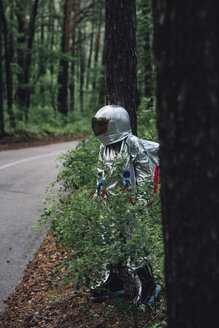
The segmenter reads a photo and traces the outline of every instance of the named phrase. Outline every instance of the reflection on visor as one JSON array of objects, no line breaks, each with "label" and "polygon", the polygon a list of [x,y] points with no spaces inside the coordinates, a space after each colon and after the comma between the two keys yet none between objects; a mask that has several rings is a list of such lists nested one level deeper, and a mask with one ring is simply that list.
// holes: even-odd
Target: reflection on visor
[{"label": "reflection on visor", "polygon": [[109,118],[99,118],[93,117],[92,120],[92,128],[94,132],[95,136],[98,136],[107,132],[109,120]]}]

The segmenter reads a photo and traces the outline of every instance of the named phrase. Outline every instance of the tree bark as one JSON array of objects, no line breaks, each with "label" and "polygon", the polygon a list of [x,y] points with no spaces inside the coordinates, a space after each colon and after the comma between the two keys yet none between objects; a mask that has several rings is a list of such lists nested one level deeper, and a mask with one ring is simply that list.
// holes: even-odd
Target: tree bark
[{"label": "tree bark", "polygon": [[11,63],[11,54],[9,51],[8,28],[6,18],[4,12],[3,4],[2,0],[0,0],[0,18],[2,22],[2,29],[4,37],[4,44],[5,56],[6,76],[7,99],[7,106],[10,122],[12,128],[15,128],[15,121],[14,114],[12,109],[13,99],[12,90],[13,92],[12,79],[12,74],[10,65]]},{"label": "tree bark", "polygon": [[100,43],[100,35],[101,23],[102,13],[102,9],[99,10],[99,15],[98,19],[99,21],[96,32],[95,45],[94,62],[94,67],[93,84],[93,94],[95,93],[96,83],[96,77],[97,79],[96,73],[98,62],[99,53]]},{"label": "tree bark", "polygon": [[[9,17],[10,21],[9,32],[9,52],[10,62],[13,62],[14,56],[14,39],[13,34],[14,30],[13,32],[14,18],[14,1],[12,0],[10,0],[10,13]],[[13,87],[13,82],[12,85]]]},{"label": "tree bark", "polygon": [[28,49],[27,55],[25,68],[24,75],[24,80],[26,87],[27,85],[26,92],[26,105],[25,111],[26,121],[28,118],[28,110],[30,106],[30,95],[31,91],[29,86],[30,72],[31,61],[32,53],[32,49],[35,31],[35,24],[38,8],[38,6],[39,0],[35,0],[33,6],[30,22],[29,27],[29,35],[27,45],[27,51]]},{"label": "tree bark", "polygon": [[165,248],[165,264],[167,291],[168,317],[168,328],[200,328],[213,327],[218,320],[219,270],[219,226],[218,222],[219,202],[218,191],[219,171],[219,77],[219,44],[218,40],[219,20],[219,7],[217,1],[210,1],[200,0],[198,5],[188,0],[184,1],[153,0],[155,28],[155,35],[154,48],[156,57],[157,73],[157,100],[160,147],[161,179],[161,193]]},{"label": "tree bark", "polygon": [[153,62],[151,44],[151,37],[152,31],[150,27],[151,23],[152,23],[149,17],[151,17],[152,9],[152,1],[150,0],[148,1],[144,1],[142,11],[143,17],[148,17],[145,26],[146,28],[144,40],[144,67],[145,71],[144,78],[144,96],[150,99],[148,103],[149,109],[152,104],[153,104],[154,88],[154,81],[153,66]]},{"label": "tree bark", "polygon": [[[46,73],[46,69],[45,52],[44,48],[45,46],[45,33],[44,29],[45,23],[44,21],[43,10],[46,8],[44,7],[41,8],[42,12],[40,28],[40,39],[39,44],[41,48],[41,52],[39,54],[39,76],[43,77]],[[43,84],[41,82],[40,89],[40,94],[41,106],[44,107],[45,105],[45,89]]]},{"label": "tree bark", "polygon": [[[2,62],[0,59],[0,138],[4,136],[5,131],[4,130],[4,114],[3,97],[3,89],[2,84],[3,86],[2,71]],[[2,21],[0,18],[0,58],[2,58]]]},{"label": "tree bark", "polygon": [[90,36],[90,41],[89,52],[87,68],[86,84],[86,88],[87,90],[89,89],[90,75],[90,71],[92,60],[93,48],[94,32],[94,23],[92,19],[91,33]]},{"label": "tree bark", "polygon": [[104,104],[104,103],[106,96],[106,44],[105,31],[104,33],[104,42],[102,52],[102,64],[99,81],[99,103],[100,105]]},{"label": "tree bark", "polygon": [[[48,33],[50,48],[51,52],[52,51],[54,46],[54,20],[52,16],[54,12],[54,0],[49,0],[49,20]],[[52,61],[49,67],[51,75],[55,74],[54,73],[54,62]]]},{"label": "tree bark", "polygon": [[[65,115],[67,115],[68,109],[68,68],[69,64],[67,59],[63,57],[62,57],[60,61],[60,68],[58,78],[58,83],[59,87],[58,94],[58,108],[59,112]],[[67,0],[65,1],[64,10],[64,18],[63,29],[62,42],[61,47],[63,55],[67,53],[69,49],[70,33],[71,12],[72,10],[72,0]]]},{"label": "tree bark", "polygon": [[136,9],[135,0],[123,0],[119,1],[115,0],[107,0],[106,3],[106,97],[107,104],[123,105],[129,114],[133,133],[137,135],[137,122],[136,113],[138,105],[137,83],[136,72],[136,65],[137,61],[136,56]]},{"label": "tree bark", "polygon": [[73,111],[75,106],[75,94],[74,96],[75,88],[75,59],[76,53],[75,49],[76,33],[77,26],[80,19],[80,4],[79,0],[73,0],[73,4],[72,4],[74,15],[73,19],[72,34],[72,51],[71,53],[73,60],[71,64],[71,75],[69,88],[70,90],[70,110]]},{"label": "tree bark", "polygon": [[26,42],[27,48],[26,54],[23,50],[19,50],[18,55],[18,64],[22,69],[22,73],[18,74],[19,86],[17,92],[19,106],[24,110],[25,118],[27,121],[28,117],[28,111],[30,104],[30,94],[31,92],[29,84],[32,49],[35,32],[35,24],[38,8],[39,0],[34,0],[33,6],[27,33],[25,34],[26,18],[22,9],[20,13],[17,13],[18,22],[19,28],[19,32],[20,36],[18,37],[18,41],[20,44],[21,49]]},{"label": "tree bark", "polygon": [[79,40],[79,46],[80,64],[80,86],[79,91],[80,105],[80,109],[82,113],[84,109],[84,93],[83,89],[84,83],[85,63],[85,56],[84,41],[81,39],[83,39],[82,35],[83,36],[81,29],[81,26],[79,26],[79,30],[78,34]]},{"label": "tree bark", "polygon": [[23,110],[25,107],[25,102],[26,96],[24,82],[24,76],[25,64],[26,52],[24,48],[26,41],[26,37],[25,33],[26,29],[26,17],[24,13],[24,9],[23,8],[19,8],[16,12],[17,19],[18,23],[18,30],[17,45],[18,43],[17,50],[17,62],[19,66],[20,69],[17,75],[18,82],[18,87],[16,93],[17,102],[19,107]]}]

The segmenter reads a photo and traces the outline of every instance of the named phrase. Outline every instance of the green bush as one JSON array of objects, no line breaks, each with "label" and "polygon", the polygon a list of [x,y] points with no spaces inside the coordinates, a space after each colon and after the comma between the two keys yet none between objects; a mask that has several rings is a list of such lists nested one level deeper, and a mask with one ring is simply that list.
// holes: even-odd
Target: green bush
[{"label": "green bush", "polygon": [[60,171],[57,177],[57,181],[62,185],[65,191],[70,190],[74,188],[85,187],[90,191],[94,191],[96,187],[97,169],[97,163],[98,159],[99,147],[100,141],[96,138],[92,137],[89,139],[80,141],[78,145],[75,150],[70,150],[59,157],[62,166]]},{"label": "green bush", "polygon": [[[144,258],[153,252],[153,259],[156,252],[156,261],[160,261],[162,254],[160,225],[158,223],[158,217],[154,221],[155,205],[145,211],[139,203],[133,206],[126,196],[127,192],[122,190],[117,190],[117,197],[108,194],[106,201],[91,196],[85,191],[77,192],[61,205],[58,211],[54,211],[51,216],[51,228],[53,233],[56,237],[59,245],[67,247],[71,255],[66,262],[68,273],[68,278],[73,279],[76,285],[91,284],[100,278],[102,266],[105,262],[115,264],[119,262],[126,263],[130,257],[135,261],[140,258]],[[155,275],[159,280],[161,276],[161,263],[157,264]],[[127,235],[126,228],[133,231]]]},{"label": "green bush", "polygon": [[156,113],[153,107],[149,108],[148,107],[149,98],[144,98],[139,108],[138,113],[138,130],[139,136],[140,138],[158,142],[157,141],[158,139],[156,121]]},{"label": "green bush", "polygon": [[[61,166],[56,183],[60,185],[58,200],[49,205],[41,218],[41,223],[50,221],[50,231],[56,238],[58,245],[67,247],[69,255],[63,265],[66,269],[65,282],[73,279],[76,286],[89,285],[100,278],[103,264],[107,262],[111,264],[121,262],[126,264],[130,256],[134,261],[147,256],[152,264],[155,278],[160,282],[164,282],[163,267],[163,246],[161,226],[161,221],[159,190],[155,197],[153,193],[153,184],[147,182],[136,190],[124,190],[122,173],[124,169],[123,163],[115,164],[111,172],[106,172],[106,180],[116,179],[120,182],[114,191],[115,195],[107,194],[107,198],[95,195],[97,180],[97,165],[100,141],[96,138],[92,137],[80,142],[75,150],[71,150],[59,157]],[[153,110],[145,110],[142,105],[139,112],[139,127],[141,131],[141,135],[153,140],[157,139],[155,123],[155,115]],[[135,196],[139,193],[144,196],[145,202],[140,202]],[[148,207],[146,201],[153,200],[152,206]]]},{"label": "green bush", "polygon": [[[116,196],[108,194],[106,199],[93,195],[96,189],[97,163],[99,148],[99,142],[95,137],[80,143],[76,150],[68,152],[62,156],[62,168],[58,176],[57,180],[65,191],[74,189],[74,192],[60,197],[59,202],[47,209],[42,217],[41,222],[50,218],[51,233],[56,237],[58,245],[67,246],[69,253],[65,263],[67,275],[66,281],[73,279],[76,285],[89,285],[100,278],[103,263],[126,263],[130,257],[134,260],[148,256],[153,265],[155,278],[163,281],[163,249],[160,218],[160,211],[159,192],[154,198],[153,191],[153,184],[146,183],[137,190],[144,195],[145,200],[153,199],[153,205],[149,207],[136,199],[134,190],[124,190],[122,172],[122,163],[118,165],[110,172],[106,172],[106,179],[116,178],[120,183],[114,192]],[[132,203],[129,197],[133,198]]]},{"label": "green bush", "polygon": [[83,136],[87,136],[91,134],[91,124],[90,124],[92,113],[82,113],[78,111],[68,113],[68,115],[66,116],[54,111],[53,107],[45,106],[43,107],[38,105],[29,109],[28,119],[26,122],[24,118],[24,113],[15,106],[13,108],[15,115],[16,128],[11,128],[8,113],[5,113],[5,128],[8,135],[14,136],[18,138],[23,141],[29,141],[42,139],[48,136],[65,136],[71,138],[77,138]]}]

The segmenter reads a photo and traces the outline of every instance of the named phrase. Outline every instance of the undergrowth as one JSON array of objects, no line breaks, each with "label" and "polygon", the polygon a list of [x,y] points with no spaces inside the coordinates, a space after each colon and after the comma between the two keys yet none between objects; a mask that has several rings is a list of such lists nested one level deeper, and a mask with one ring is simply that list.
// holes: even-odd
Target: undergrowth
[{"label": "undergrowth", "polygon": [[23,113],[16,108],[14,108],[15,120],[16,127],[14,128],[11,127],[7,113],[5,115],[5,128],[6,136],[9,136],[17,138],[22,141],[27,141],[40,140],[46,137],[59,136],[65,136],[70,138],[74,138],[91,135],[91,130],[90,121],[93,114],[91,113],[82,113],[78,111],[70,112],[66,117],[58,112],[54,112],[53,108],[46,106],[43,107],[39,106],[37,107],[31,107],[29,111],[28,119],[26,121],[23,116]]},{"label": "undergrowth", "polygon": [[[124,163],[114,166],[112,172],[108,172],[108,179],[112,179],[112,173],[120,182],[114,192],[117,196],[108,194],[100,196],[95,195],[97,174],[97,163],[100,143],[97,138],[92,137],[80,142],[75,150],[70,150],[59,158],[61,167],[56,181],[51,187],[59,185],[58,195],[55,201],[47,198],[47,208],[39,221],[40,226],[46,223],[50,222],[50,232],[55,236],[58,245],[67,247],[68,257],[59,270],[66,284],[73,280],[76,287],[85,286],[90,286],[100,279],[103,263],[126,263],[130,257],[135,262],[140,258],[147,258],[151,262],[156,282],[164,286],[163,261],[163,245],[161,223],[161,216],[159,192],[154,196],[153,191],[153,184],[147,182],[137,190],[124,188],[122,175]],[[157,141],[155,121],[155,115],[153,111],[142,108],[139,115],[141,137]],[[161,317],[163,322],[152,322],[150,327],[165,327],[165,321],[163,313],[165,309],[165,301],[163,298],[160,308]],[[140,202],[136,197],[136,193],[144,195],[145,202]],[[138,311],[145,311],[144,304],[138,307]],[[149,200],[153,200],[152,206],[146,206]]]}]

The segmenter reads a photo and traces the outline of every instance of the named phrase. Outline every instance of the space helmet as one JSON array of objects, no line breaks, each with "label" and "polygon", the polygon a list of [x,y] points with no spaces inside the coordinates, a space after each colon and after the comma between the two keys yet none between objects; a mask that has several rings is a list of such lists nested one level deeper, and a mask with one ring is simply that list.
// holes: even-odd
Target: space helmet
[{"label": "space helmet", "polygon": [[129,115],[127,111],[122,106],[116,105],[106,105],[98,110],[96,114],[92,119],[92,128],[94,133],[100,140],[104,145],[112,144],[120,141],[126,138],[131,132],[131,127]]}]

